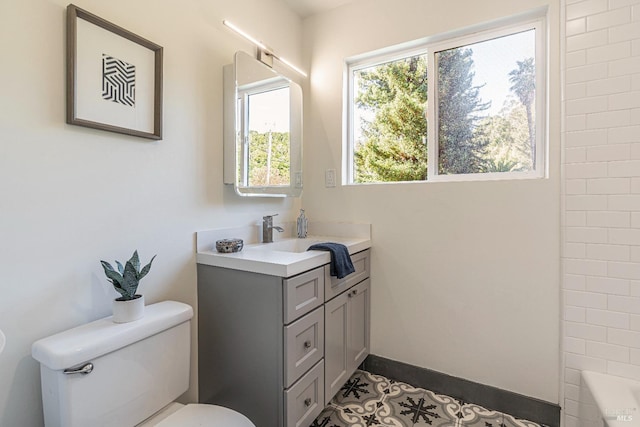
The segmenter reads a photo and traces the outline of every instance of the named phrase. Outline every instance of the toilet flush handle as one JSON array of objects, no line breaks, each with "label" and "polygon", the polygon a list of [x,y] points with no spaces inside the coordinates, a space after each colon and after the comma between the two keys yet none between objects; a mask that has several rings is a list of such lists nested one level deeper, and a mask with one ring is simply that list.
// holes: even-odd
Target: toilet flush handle
[{"label": "toilet flush handle", "polygon": [[88,374],[92,372],[94,368],[94,366],[92,363],[88,363],[78,368],[69,368],[64,370],[63,373],[67,375],[74,374]]}]

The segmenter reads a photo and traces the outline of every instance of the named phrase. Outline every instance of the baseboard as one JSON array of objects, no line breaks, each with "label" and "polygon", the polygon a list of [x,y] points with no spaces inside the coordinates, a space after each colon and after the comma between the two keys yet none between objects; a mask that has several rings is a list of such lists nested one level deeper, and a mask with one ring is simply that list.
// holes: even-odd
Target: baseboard
[{"label": "baseboard", "polygon": [[485,385],[431,370],[388,359],[374,355],[369,355],[360,367],[366,371],[384,376],[391,379],[408,383],[414,386],[427,389],[436,393],[447,395],[467,403],[474,403],[486,408],[510,414],[517,418],[528,420],[551,427],[560,427],[560,405],[551,403],[494,387]]}]

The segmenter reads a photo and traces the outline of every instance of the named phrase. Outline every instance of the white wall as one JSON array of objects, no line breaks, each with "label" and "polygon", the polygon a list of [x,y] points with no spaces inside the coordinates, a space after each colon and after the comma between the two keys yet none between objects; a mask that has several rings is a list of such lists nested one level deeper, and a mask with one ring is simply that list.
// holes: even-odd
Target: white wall
[{"label": "white wall", "polygon": [[580,381],[580,370],[587,369],[640,380],[640,53],[640,0],[564,0],[566,22],[564,92],[565,96],[564,170],[565,186],[563,267],[564,311],[564,366],[566,427],[601,426],[597,413]]},{"label": "white wall", "polygon": [[[278,0],[202,0],[172,1],[80,0],[76,5],[164,46],[164,140],[156,142],[65,124],[64,31],[66,0],[7,0],[0,2],[1,95],[0,102],[0,326],[7,336],[7,347],[0,357],[0,425],[10,427],[42,427],[38,365],[30,356],[30,344],[39,338],[109,314],[114,295],[102,273],[99,260],[127,259],[137,247],[144,262],[158,253],[151,272],[140,286],[149,303],[171,298],[196,305],[195,231],[204,229],[252,224],[264,214],[280,213],[284,219],[294,218],[299,201],[241,199],[222,183],[222,68],[239,48],[252,52],[252,47],[220,24],[226,18],[266,40],[278,52],[296,62],[301,62],[301,20]],[[192,375],[192,386],[185,398],[196,399],[197,379]]]},{"label": "white wall", "polygon": [[518,181],[396,184],[324,187],[324,169],[341,169],[343,68],[346,57],[504,17],[548,4],[542,0],[511,1],[507,0],[480,1],[365,0],[304,20],[304,51],[311,70],[309,94],[306,99],[305,185],[304,206],[310,219],[360,221],[373,223],[372,296],[372,353],[553,402],[559,403],[559,310],[560,191],[559,4],[549,3],[550,58],[549,135],[550,171],[548,179]]}]

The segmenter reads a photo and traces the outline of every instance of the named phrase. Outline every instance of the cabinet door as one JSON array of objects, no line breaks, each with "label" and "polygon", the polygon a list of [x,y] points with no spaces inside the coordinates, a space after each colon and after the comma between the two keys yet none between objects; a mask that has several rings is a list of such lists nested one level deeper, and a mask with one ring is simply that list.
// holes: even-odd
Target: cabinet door
[{"label": "cabinet door", "polygon": [[344,293],[325,304],[325,404],[327,404],[349,378],[347,353],[348,345],[348,326],[349,320],[348,305],[350,298],[348,297],[349,293]]},{"label": "cabinet door", "polygon": [[370,279],[366,280],[355,286],[347,292],[348,300],[348,314],[349,318],[348,325],[348,342],[347,359],[348,374],[351,375],[364,360],[369,353],[370,347]]}]

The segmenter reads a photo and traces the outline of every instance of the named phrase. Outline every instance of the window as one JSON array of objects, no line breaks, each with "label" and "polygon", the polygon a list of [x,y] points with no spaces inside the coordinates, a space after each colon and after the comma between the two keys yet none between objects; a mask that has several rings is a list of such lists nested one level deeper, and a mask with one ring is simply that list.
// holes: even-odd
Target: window
[{"label": "window", "polygon": [[248,126],[237,126],[238,129],[244,129],[243,142],[240,149],[238,167],[246,172],[241,175],[245,180],[241,184],[248,187],[275,186],[286,186],[290,185],[289,167],[290,163],[289,100],[289,87],[263,85],[238,92],[238,120],[243,120]]},{"label": "window", "polygon": [[544,124],[545,110],[544,35],[543,20],[539,18],[534,21],[477,32],[472,35],[425,43],[406,49],[369,56],[348,63],[348,104],[346,175],[349,183],[535,178],[544,176],[545,168]]}]

